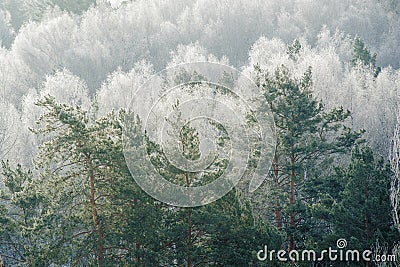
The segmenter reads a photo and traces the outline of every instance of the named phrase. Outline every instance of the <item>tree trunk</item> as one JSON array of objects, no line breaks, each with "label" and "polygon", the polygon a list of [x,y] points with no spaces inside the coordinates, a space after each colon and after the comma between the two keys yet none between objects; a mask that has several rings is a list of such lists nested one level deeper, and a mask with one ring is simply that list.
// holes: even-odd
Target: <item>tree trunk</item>
[{"label": "tree trunk", "polygon": [[192,233],[192,229],[191,212],[191,208],[188,208],[188,240],[188,244],[187,261],[187,267],[191,267],[191,253]]},{"label": "tree trunk", "polygon": [[[289,223],[290,232],[288,236],[288,248],[289,252],[295,249],[293,233],[293,231],[295,228],[295,214],[294,210],[295,200],[295,186],[294,182],[295,174],[294,168],[295,160],[294,152],[291,153],[291,166],[292,168],[290,174],[290,199],[289,199],[291,210],[290,214]],[[291,266],[293,267],[295,262],[291,261],[291,262]],[[292,150],[293,151],[293,147],[292,146]]]},{"label": "tree trunk", "polygon": [[[274,212],[274,214],[276,226],[279,232],[282,228],[281,212],[281,208],[279,198],[279,194],[276,194]],[[276,152],[275,151],[273,163],[274,181],[276,189],[279,189],[279,169],[278,156]]]},{"label": "tree trunk", "polygon": [[102,261],[104,250],[103,242],[104,238],[100,222],[98,216],[98,212],[95,200],[95,177],[93,168],[90,157],[88,157],[87,160],[87,165],[89,170],[90,190],[90,202],[94,227],[95,230],[97,235],[97,266],[100,267],[102,266]]},{"label": "tree trunk", "polygon": [[[135,240],[134,245],[136,252],[134,258],[134,263],[137,265],[139,265],[140,260],[141,260],[139,255],[140,243],[136,241]],[[136,208],[138,201],[138,200],[139,199],[135,198],[133,200],[133,204]]]},{"label": "tree trunk", "polygon": [[[370,232],[368,213],[368,208],[365,212],[365,221],[366,237],[366,238],[367,243],[370,239]],[[367,184],[365,191],[366,202],[368,202],[369,195],[369,191],[368,186]]]},{"label": "tree trunk", "polygon": [[[187,247],[187,267],[191,267],[192,266],[191,259],[191,255],[192,237],[192,228],[191,211],[192,211],[190,207],[188,209],[187,219],[188,227]],[[186,184],[189,188],[190,184],[189,177],[188,173],[185,173]]]}]

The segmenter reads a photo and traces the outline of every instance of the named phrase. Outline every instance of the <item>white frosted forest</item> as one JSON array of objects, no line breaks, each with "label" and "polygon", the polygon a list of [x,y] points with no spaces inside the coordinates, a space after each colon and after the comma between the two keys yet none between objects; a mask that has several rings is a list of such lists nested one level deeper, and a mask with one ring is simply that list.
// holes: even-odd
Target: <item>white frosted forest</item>
[{"label": "white frosted forest", "polygon": [[[34,107],[35,98],[48,94],[68,103],[76,103],[87,105],[96,100],[101,114],[114,108],[125,107],[129,94],[151,75],[167,66],[183,62],[210,60],[226,63],[245,71],[257,64],[270,71],[283,64],[288,65],[298,76],[310,65],[313,71],[313,90],[316,97],[320,99],[329,107],[340,105],[352,112],[352,124],[354,128],[367,130],[366,135],[371,144],[381,154],[387,156],[396,123],[396,112],[399,96],[400,28],[399,7],[396,1],[280,1],[127,1],[114,8],[106,2],[99,1],[96,6],[90,1],[71,1],[60,9],[56,0],[17,1],[5,0],[0,7],[0,32],[2,47],[0,53],[0,91],[2,119],[2,132],[1,155],[13,160],[22,158],[27,165],[34,151],[36,140],[30,135],[26,126],[31,126],[40,114],[40,109]],[[375,79],[368,68],[351,66],[354,39],[359,36],[371,52],[377,54],[375,63],[383,69]],[[302,48],[298,64],[291,64],[285,49],[296,39],[300,40]]]},{"label": "white frosted forest", "polygon": [[[391,191],[391,202],[394,208],[393,216],[395,223],[399,225],[400,189],[400,140],[400,2],[396,0],[218,0],[136,0],[116,1],[94,0],[0,0],[0,160],[9,160],[10,164],[20,164],[26,168],[31,168],[45,137],[33,134],[31,130],[45,110],[34,103],[48,95],[53,96],[57,101],[91,110],[94,117],[99,118],[114,110],[127,107],[136,89],[157,72],[180,63],[201,61],[218,62],[239,69],[249,77],[256,79],[255,66],[267,73],[272,73],[284,64],[291,74],[299,79],[311,67],[312,83],[311,87],[313,96],[324,104],[326,109],[340,106],[352,113],[345,124],[355,130],[365,130],[363,136],[377,157],[382,156],[385,162],[389,162],[392,170]],[[355,60],[357,40],[362,42],[361,52],[371,60],[367,63]],[[296,42],[301,45],[294,61],[287,49]],[[336,160],[345,167],[350,156],[346,155]]]}]

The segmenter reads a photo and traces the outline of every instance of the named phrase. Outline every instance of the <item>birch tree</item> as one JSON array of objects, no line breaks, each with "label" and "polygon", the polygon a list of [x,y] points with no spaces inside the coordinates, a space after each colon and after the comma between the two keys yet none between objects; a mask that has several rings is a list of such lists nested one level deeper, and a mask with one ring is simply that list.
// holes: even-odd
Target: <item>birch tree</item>
[{"label": "birch tree", "polygon": [[391,167],[393,174],[391,182],[391,187],[390,196],[391,202],[393,209],[393,217],[396,227],[400,230],[400,112],[400,108],[397,114],[397,119],[398,123],[394,132],[393,137],[392,150],[390,155],[390,159]]}]

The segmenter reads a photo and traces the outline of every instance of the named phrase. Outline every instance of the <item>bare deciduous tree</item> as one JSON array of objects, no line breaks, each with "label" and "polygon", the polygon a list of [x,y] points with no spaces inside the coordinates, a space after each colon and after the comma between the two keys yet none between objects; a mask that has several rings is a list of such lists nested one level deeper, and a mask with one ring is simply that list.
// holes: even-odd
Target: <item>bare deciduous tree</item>
[{"label": "bare deciduous tree", "polygon": [[0,103],[0,159],[9,158],[12,149],[14,149],[18,139],[18,111],[12,106],[14,105],[4,103]]},{"label": "bare deciduous tree", "polygon": [[393,173],[393,177],[391,183],[391,202],[393,209],[393,216],[395,224],[400,232],[400,107],[397,116],[397,126],[394,132],[392,144],[392,148],[390,158],[391,166]]}]

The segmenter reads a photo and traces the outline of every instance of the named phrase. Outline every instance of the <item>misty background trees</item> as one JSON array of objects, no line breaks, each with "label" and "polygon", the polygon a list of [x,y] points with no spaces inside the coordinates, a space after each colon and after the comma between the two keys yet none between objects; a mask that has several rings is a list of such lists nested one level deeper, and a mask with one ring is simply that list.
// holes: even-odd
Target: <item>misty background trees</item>
[{"label": "misty background trees", "polygon": [[[116,262],[141,266],[151,265],[187,264],[190,253],[192,264],[213,264],[217,266],[235,266],[235,258],[257,266],[251,250],[257,250],[256,237],[246,229],[265,236],[264,242],[276,246],[303,248],[307,245],[322,248],[335,238],[353,238],[360,248],[372,246],[377,239],[391,250],[398,237],[393,227],[399,228],[400,198],[399,168],[400,86],[400,5],[394,0],[316,1],[175,0],[165,1],[128,0],[115,5],[103,0],[68,1],[56,0],[5,0],[0,3],[0,159],[4,162],[1,184],[0,237],[0,254],[10,256],[3,261],[38,266],[73,263],[102,264]],[[43,100],[50,95],[54,102],[46,104],[69,110],[78,107],[88,113],[88,121],[101,120],[94,132],[101,140],[113,126],[103,122],[116,120],[117,111],[128,106],[136,88],[158,71],[168,66],[191,61],[219,62],[238,68],[256,81],[262,76],[270,81],[263,88],[279,88],[282,84],[270,82],[277,69],[284,69],[288,80],[295,84],[305,72],[309,81],[303,94],[322,105],[325,110],[342,110],[341,124],[352,133],[364,133],[357,140],[348,135],[348,149],[328,160],[319,154],[303,164],[285,161],[287,150],[277,160],[277,177],[293,174],[297,185],[292,192],[286,184],[280,189],[275,207],[263,205],[270,195],[274,175],[266,174],[265,188],[258,191],[250,203],[241,203],[239,195],[231,194],[214,205],[193,211],[193,237],[185,235],[187,210],[175,210],[153,202],[130,181],[125,165],[106,170],[131,185],[127,189],[117,188],[124,197],[109,194],[110,184],[101,185],[107,196],[99,211],[103,226],[120,224],[107,229],[102,240],[99,219],[93,219],[80,202],[90,190],[72,183],[65,187],[58,182],[71,169],[63,169],[61,174],[48,174],[54,163],[44,162],[52,156],[43,152],[45,142],[58,140],[55,133],[36,134],[31,131],[46,110]],[[58,212],[53,200],[43,190],[52,188],[51,181],[62,187],[57,198],[82,212],[70,223],[71,218]],[[142,227],[131,220],[143,220],[155,239],[140,237]],[[307,153],[321,147],[309,147],[310,131],[298,144]],[[217,257],[224,252],[223,246],[242,251],[224,258]],[[121,217],[112,215],[112,203],[122,204]],[[120,156],[116,151],[113,155],[98,155],[108,167],[107,156],[114,159]],[[126,204],[131,195],[141,204]],[[63,231],[57,232],[51,225],[63,225]],[[81,174],[75,174],[78,184],[85,180]],[[375,220],[374,210],[380,210],[379,221]],[[169,222],[154,228],[155,221]],[[211,227],[202,226],[201,221],[210,221]],[[330,168],[314,167],[323,162]],[[237,240],[249,240],[245,247]],[[66,152],[71,143],[62,143]],[[277,210],[284,212],[278,221]],[[318,231],[302,226],[313,225]],[[217,223],[219,216],[227,221]],[[266,93],[266,102],[273,96]],[[208,252],[211,256],[207,260],[203,258]],[[291,111],[287,108],[275,114]],[[62,237],[72,237],[67,243]],[[291,202],[289,194],[297,197]],[[48,242],[56,247],[45,247]],[[227,230],[227,224],[236,226]],[[225,203],[234,203],[231,208]],[[62,256],[55,251],[64,251]]]}]

